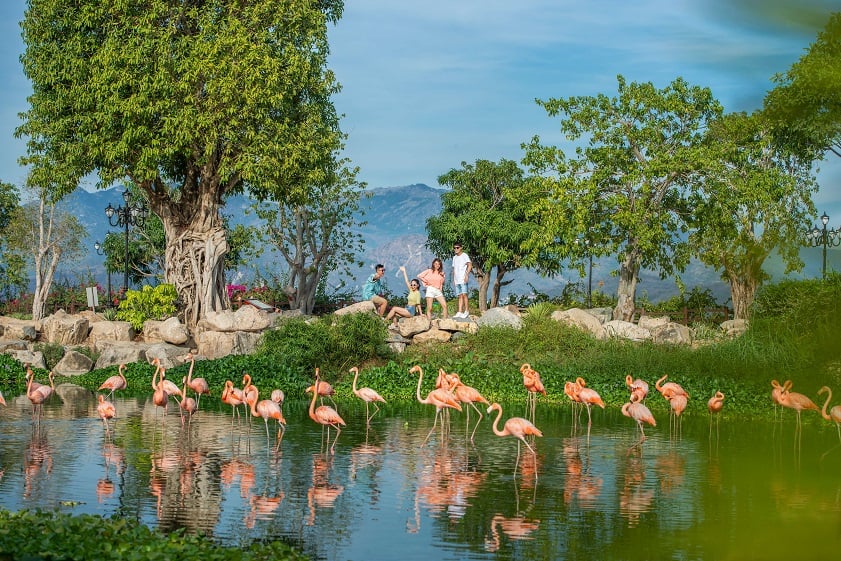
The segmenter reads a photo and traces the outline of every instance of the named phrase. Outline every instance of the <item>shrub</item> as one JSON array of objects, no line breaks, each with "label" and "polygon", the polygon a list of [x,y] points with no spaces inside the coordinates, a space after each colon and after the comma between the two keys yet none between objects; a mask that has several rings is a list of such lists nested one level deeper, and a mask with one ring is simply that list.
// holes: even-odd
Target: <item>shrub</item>
[{"label": "shrub", "polygon": [[140,291],[128,290],[125,298],[120,304],[117,319],[130,322],[136,331],[141,331],[145,321],[151,319],[163,319],[174,315],[177,311],[175,304],[177,293],[173,285],[163,284],[153,287],[146,285]]},{"label": "shrub", "polygon": [[38,343],[33,346],[33,350],[42,352],[47,370],[52,370],[55,366],[63,357],[65,353],[65,350],[63,346],[57,343]]}]

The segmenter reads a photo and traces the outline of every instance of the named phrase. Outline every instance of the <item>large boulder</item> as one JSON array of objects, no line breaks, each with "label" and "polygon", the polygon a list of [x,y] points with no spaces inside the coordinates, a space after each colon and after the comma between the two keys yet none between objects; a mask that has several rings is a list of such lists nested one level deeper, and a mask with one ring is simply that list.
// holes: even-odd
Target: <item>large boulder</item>
[{"label": "large boulder", "polygon": [[449,331],[442,330],[434,328],[418,334],[413,337],[412,342],[420,344],[427,343],[442,343],[447,342],[451,339],[452,335]]},{"label": "large boulder", "polygon": [[0,317],[0,322],[3,326],[3,337],[6,339],[18,339],[26,341],[36,341],[40,327],[39,322],[31,320],[18,320],[14,318]]},{"label": "large boulder", "polygon": [[657,326],[650,330],[653,341],[657,343],[680,344],[692,344],[692,339],[691,330],[686,326],[679,323],[669,322],[662,325]]},{"label": "large boulder", "polygon": [[46,363],[42,352],[24,349],[22,350],[8,350],[4,352],[22,364],[30,364],[34,368],[46,369]]},{"label": "large boulder", "polygon": [[648,329],[641,328],[633,323],[621,320],[613,320],[604,324],[604,329],[607,334],[612,337],[627,339],[634,341],[645,341],[651,339],[651,333]]},{"label": "large boulder", "polygon": [[355,303],[335,311],[333,315],[343,315],[357,313],[375,313],[375,307],[372,301],[367,300],[361,302]]},{"label": "large boulder", "polygon": [[100,355],[95,365],[95,369],[101,369],[109,366],[135,362],[146,362],[146,351],[151,345],[144,343],[104,340],[101,340],[96,343],[95,349]]},{"label": "large boulder", "polygon": [[598,339],[603,339],[607,338],[607,334],[603,325],[599,318],[596,317],[584,310],[579,308],[573,308],[566,310],[559,310],[552,313],[550,317],[554,320],[582,330],[591,334]]},{"label": "large boulder", "polygon": [[90,358],[83,354],[73,350],[68,350],[54,368],[54,372],[63,376],[73,376],[85,374],[91,371],[94,363]]},{"label": "large boulder", "polygon": [[106,340],[111,341],[121,341],[126,342],[133,341],[135,337],[135,332],[131,323],[124,321],[108,321],[104,320],[92,324],[88,338],[88,344],[94,349],[98,342]]},{"label": "large boulder", "polygon": [[262,311],[253,306],[242,306],[237,311],[226,310],[219,312],[208,312],[203,320],[201,320],[199,326],[201,330],[232,333],[238,331],[259,332],[267,328],[271,325],[271,319],[268,313]]},{"label": "large boulder", "polygon": [[169,343],[175,345],[181,345],[185,343],[189,340],[189,333],[187,327],[180,322],[175,316],[162,321],[156,320],[148,320],[144,323],[143,330],[144,340],[151,343],[162,342]]},{"label": "large boulder", "polygon": [[720,326],[727,336],[732,337],[736,337],[740,336],[746,332],[748,327],[748,320],[742,319],[735,319],[722,322]]},{"label": "large boulder", "polygon": [[478,326],[476,322],[463,320],[455,320],[450,318],[442,319],[434,320],[432,326],[438,329],[445,330],[454,333],[468,333],[472,334],[478,332]]},{"label": "large boulder", "polygon": [[485,327],[504,327],[519,330],[523,328],[523,321],[519,313],[515,313],[505,307],[496,307],[485,311],[475,322],[480,328]]},{"label": "large boulder", "polygon": [[146,351],[146,360],[150,363],[155,359],[159,360],[162,367],[166,369],[174,368],[185,363],[185,357],[190,350],[189,348],[181,347],[164,342],[160,342],[151,344]]},{"label": "large boulder", "polygon": [[652,331],[656,329],[664,326],[672,322],[668,316],[660,316],[658,317],[643,315],[638,319],[637,325],[642,328]]},{"label": "large boulder", "polygon": [[0,353],[6,353],[9,351],[18,351],[27,350],[27,342],[23,340],[19,339],[0,339]]},{"label": "large boulder", "polygon": [[250,354],[254,352],[261,335],[260,333],[256,333],[240,331],[236,332],[202,331],[196,336],[197,353],[211,359],[220,358],[229,355],[239,355]]},{"label": "large boulder", "polygon": [[45,341],[51,343],[57,343],[63,345],[76,345],[81,344],[87,339],[90,328],[90,324],[87,319],[81,316],[68,314],[63,310],[59,310],[54,314],[44,319],[42,323],[42,334]]},{"label": "large boulder", "polygon": [[410,338],[417,334],[424,332],[430,329],[431,323],[427,316],[422,315],[399,319],[398,330],[401,336],[405,338]]}]

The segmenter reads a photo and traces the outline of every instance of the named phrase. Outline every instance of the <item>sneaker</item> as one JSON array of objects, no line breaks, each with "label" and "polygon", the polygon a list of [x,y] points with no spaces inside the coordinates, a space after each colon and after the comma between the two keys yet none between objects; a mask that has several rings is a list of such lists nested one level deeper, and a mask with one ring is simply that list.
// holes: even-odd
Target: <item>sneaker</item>
[{"label": "sneaker", "polygon": [[457,312],[454,317],[459,318],[465,318],[469,317],[468,313],[466,312]]}]

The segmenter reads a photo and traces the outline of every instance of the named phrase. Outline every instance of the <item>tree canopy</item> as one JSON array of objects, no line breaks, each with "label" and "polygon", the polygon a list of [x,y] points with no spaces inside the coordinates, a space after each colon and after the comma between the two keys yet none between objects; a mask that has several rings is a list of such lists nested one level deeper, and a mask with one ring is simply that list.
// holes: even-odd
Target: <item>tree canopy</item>
[{"label": "tree canopy", "polygon": [[[541,228],[534,233],[527,246],[533,254],[559,244],[558,254],[582,257],[583,251],[591,251],[595,256],[616,254],[619,262],[618,304],[614,316],[626,320],[632,317],[640,267],[656,270],[664,277],[683,270],[690,256],[685,237],[688,214],[686,199],[690,188],[708,163],[708,153],[702,142],[706,124],[721,114],[722,109],[708,88],[690,85],[680,77],[661,90],[650,83],[629,83],[619,75],[617,97],[610,97],[604,94],[538,101],[551,117],[561,116],[561,130],[569,141],[582,141],[570,158],[558,147],[542,145],[536,136],[526,147],[525,161],[546,194],[531,211],[540,217]],[[579,238],[589,240],[590,244],[574,243]]]},{"label": "tree canopy", "polygon": [[267,0],[185,2],[181,0],[30,0],[22,26],[26,50],[21,60],[34,89],[17,135],[27,138],[27,154],[21,162],[32,167],[30,181],[58,195],[70,193],[87,174],[98,174],[100,189],[127,179],[144,191],[152,211],[161,218],[167,241],[165,279],[176,287],[186,307],[187,322],[193,326],[204,313],[229,306],[224,289],[224,256],[229,249],[220,212],[225,196],[248,189],[256,198],[278,200],[305,194],[305,186],[323,179],[325,162],[343,141],[330,97],[339,89],[327,66],[327,25],[340,19],[343,7],[341,0],[310,2]]}]

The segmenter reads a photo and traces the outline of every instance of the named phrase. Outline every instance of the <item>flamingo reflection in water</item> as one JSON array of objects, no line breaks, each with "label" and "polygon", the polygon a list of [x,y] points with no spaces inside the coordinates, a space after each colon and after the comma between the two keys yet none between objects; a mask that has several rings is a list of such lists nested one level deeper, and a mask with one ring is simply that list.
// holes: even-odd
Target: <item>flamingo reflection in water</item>
[{"label": "flamingo reflection in water", "polygon": [[115,492],[115,486],[110,476],[110,470],[111,466],[115,466],[116,474],[121,474],[124,470],[124,451],[119,447],[109,442],[103,445],[102,450],[102,456],[104,461],[105,471],[104,476],[97,481],[96,490],[97,501],[101,503]]},{"label": "flamingo reflection in water", "polygon": [[565,439],[562,451],[565,467],[564,503],[569,506],[576,502],[581,509],[594,509],[603,485],[603,479],[592,475],[588,473],[589,469],[585,469],[581,456],[578,439]]},{"label": "flamingo reflection in water", "polygon": [[509,541],[517,541],[534,539],[531,534],[539,528],[540,524],[540,520],[536,519],[529,519],[521,515],[510,517],[506,517],[498,513],[491,519],[490,533],[490,537],[485,539],[485,550],[489,552],[497,552],[502,545],[502,535]]},{"label": "flamingo reflection in water", "polygon": [[344,486],[329,483],[329,471],[332,464],[332,457],[326,457],[320,454],[313,455],[312,474],[312,483],[307,492],[307,501],[309,512],[309,516],[306,521],[306,525],[311,526],[315,524],[316,511],[316,507],[323,509],[332,509],[336,500],[344,492]]},{"label": "flamingo reflection in water", "polygon": [[48,475],[52,473],[53,462],[52,453],[52,449],[47,439],[46,431],[39,425],[33,425],[31,436],[24,454],[24,488],[23,497],[28,498],[31,496],[35,482],[42,473],[42,469]]},{"label": "flamingo reflection in water", "polygon": [[631,448],[627,457],[625,468],[623,485],[619,495],[619,514],[628,520],[628,527],[633,528],[638,525],[642,514],[651,511],[655,494],[655,490],[645,485],[645,471],[642,459],[642,448],[636,448],[636,453],[631,453],[635,448]]}]

